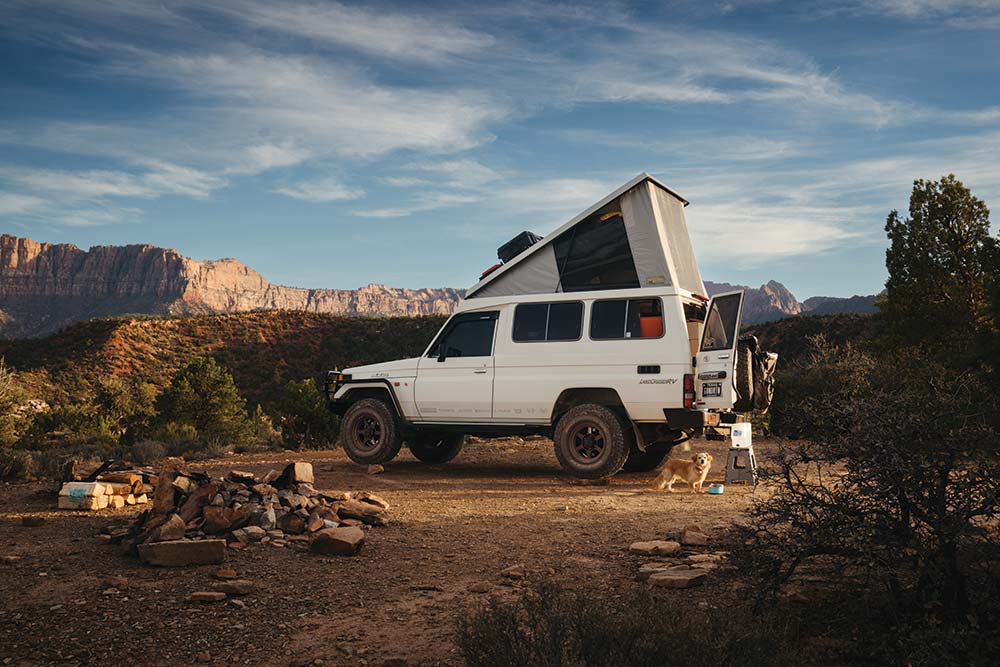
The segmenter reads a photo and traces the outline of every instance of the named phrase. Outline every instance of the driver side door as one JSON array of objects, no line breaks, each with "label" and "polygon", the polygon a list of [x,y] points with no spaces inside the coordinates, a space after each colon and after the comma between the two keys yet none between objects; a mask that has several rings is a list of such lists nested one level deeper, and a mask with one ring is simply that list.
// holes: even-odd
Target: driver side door
[{"label": "driver side door", "polygon": [[457,314],[438,337],[426,355],[420,360],[415,385],[415,403],[422,422],[488,422],[492,416],[494,367],[494,346],[499,310]]}]

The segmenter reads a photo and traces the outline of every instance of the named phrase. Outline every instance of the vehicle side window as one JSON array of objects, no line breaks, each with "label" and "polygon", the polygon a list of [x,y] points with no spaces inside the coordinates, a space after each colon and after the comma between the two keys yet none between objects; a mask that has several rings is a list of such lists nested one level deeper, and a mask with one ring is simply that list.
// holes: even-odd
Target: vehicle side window
[{"label": "vehicle side window", "polygon": [[545,341],[545,336],[547,324],[549,304],[522,304],[515,307],[515,312],[512,337],[515,342]]},{"label": "vehicle side window", "polygon": [[590,334],[592,339],[599,340],[634,339],[639,338],[661,338],[664,333],[664,325],[662,303],[660,299],[625,299],[619,300],[598,301],[593,304],[592,309]]},{"label": "vehicle side window", "polygon": [[458,322],[445,339],[446,353],[447,358],[458,357],[476,357],[491,356],[492,352],[494,330],[496,321],[492,319]]},{"label": "vehicle side window", "polygon": [[563,341],[578,340],[582,334],[583,304],[579,302],[571,302],[567,303],[554,303],[550,305],[546,340],[553,341]]},{"label": "vehicle side window", "polygon": [[536,304],[523,304],[516,306],[512,336],[514,342],[553,341],[568,341],[577,340],[581,337],[582,327],[583,306],[582,302],[568,302],[566,303]]},{"label": "vehicle side window", "polygon": [[498,312],[464,315],[459,316],[437,339],[427,354],[428,357],[439,357],[443,350],[446,357],[480,357],[492,355],[494,336]]},{"label": "vehicle side window", "polygon": [[701,348],[702,352],[726,350],[731,349],[734,345],[740,302],[740,294],[733,294],[722,297],[717,297],[713,300],[706,319]]}]

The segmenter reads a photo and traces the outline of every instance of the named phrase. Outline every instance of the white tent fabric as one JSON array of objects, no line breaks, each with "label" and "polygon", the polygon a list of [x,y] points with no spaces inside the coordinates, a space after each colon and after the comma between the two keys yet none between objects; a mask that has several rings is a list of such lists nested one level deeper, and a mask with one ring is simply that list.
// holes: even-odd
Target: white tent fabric
[{"label": "white tent fabric", "polygon": [[558,291],[559,279],[559,274],[553,246],[550,244],[528,257],[518,265],[516,270],[506,272],[477,292],[476,296],[486,297],[519,294],[533,294],[552,293]]},{"label": "white tent fabric", "polygon": [[661,226],[656,218],[653,195],[654,186],[647,180],[624,194],[620,200],[623,219],[640,286],[669,285],[673,284],[664,249]]},{"label": "white tent fabric", "polygon": [[682,289],[702,295],[707,295],[697,264],[687,227],[682,203],[662,189],[649,184],[651,192],[656,202],[657,228],[665,232],[665,238],[661,247],[668,249],[673,271],[673,283]]},{"label": "white tent fabric", "polygon": [[[683,209],[687,202],[647,174],[641,174],[515,258],[471,288],[465,298],[509,296],[524,294],[541,294],[565,291],[560,281],[560,267],[556,259],[555,244],[557,239],[574,233],[574,228],[600,214],[607,216],[608,211],[620,211],[639,287],[666,286],[672,285],[699,294],[706,294],[689,237]],[[593,289],[602,289],[598,284]]]}]

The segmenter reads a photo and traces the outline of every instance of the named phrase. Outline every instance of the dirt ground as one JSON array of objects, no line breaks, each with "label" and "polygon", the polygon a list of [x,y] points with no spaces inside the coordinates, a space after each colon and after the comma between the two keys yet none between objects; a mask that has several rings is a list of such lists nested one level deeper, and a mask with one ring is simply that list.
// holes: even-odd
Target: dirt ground
[{"label": "dirt ground", "polygon": [[[391,658],[405,658],[408,665],[462,665],[453,641],[453,620],[493,596],[511,596],[523,582],[505,582],[499,571],[514,564],[524,564],[530,581],[545,578],[612,597],[639,583],[635,574],[642,559],[626,552],[633,541],[665,538],[689,523],[700,524],[714,540],[708,549],[722,548],[726,529],[753,501],[752,489],[744,485],[727,487],[724,495],[692,494],[680,483],[672,494],[650,492],[654,473],[617,475],[606,485],[582,484],[561,474],[548,439],[500,439],[469,445],[453,463],[433,467],[418,462],[405,451],[380,474],[369,476],[339,451],[235,456],[191,466],[219,476],[235,468],[262,474],[293,459],[313,462],[317,489],[370,490],[391,502],[392,525],[372,529],[359,556],[337,559],[265,544],[229,553],[226,565],[257,585],[255,594],[232,601],[209,604],[187,602],[190,594],[210,587],[216,566],[169,569],[146,567],[98,541],[97,534],[104,525],[137,514],[134,508],[87,513],[56,512],[52,483],[8,484],[0,487],[0,653],[1,665],[96,665],[122,667],[207,663],[221,665],[383,665]],[[727,593],[710,578],[707,586],[666,592],[681,604],[723,604]],[[709,481],[722,481],[727,443],[697,441],[691,451],[708,451],[715,457]],[[126,590],[109,589],[100,579],[111,574],[129,579]],[[21,526],[22,516],[46,516],[41,527]],[[774,443],[757,442],[758,459],[766,458]],[[490,592],[470,592],[470,585],[489,581]]]}]

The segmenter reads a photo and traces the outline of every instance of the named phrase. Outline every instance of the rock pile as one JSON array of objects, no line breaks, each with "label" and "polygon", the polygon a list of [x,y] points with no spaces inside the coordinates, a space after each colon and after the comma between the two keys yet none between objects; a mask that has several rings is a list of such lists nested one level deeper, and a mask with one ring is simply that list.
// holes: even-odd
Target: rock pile
[{"label": "rock pile", "polygon": [[718,551],[709,553],[682,553],[685,548],[707,546],[710,540],[707,534],[697,525],[688,525],[680,532],[677,540],[658,540],[632,543],[629,547],[629,552],[638,555],[653,557],[672,556],[654,561],[648,561],[641,564],[638,573],[639,579],[647,581],[651,586],[666,588],[687,588],[703,584],[709,572],[719,567],[727,552]]},{"label": "rock pile", "polygon": [[250,472],[232,471],[222,478],[212,479],[206,474],[170,467],[161,471],[153,500],[153,507],[140,515],[131,527],[109,531],[111,543],[119,544],[125,553],[136,555],[149,565],[178,566],[223,562],[227,549],[241,549],[254,544],[268,543],[280,547],[295,545],[328,555],[354,555],[364,546],[365,530],[372,526],[384,526],[389,522],[388,503],[373,494],[333,492],[315,489],[312,465],[306,462],[294,462],[280,471],[273,470],[259,478]]}]

